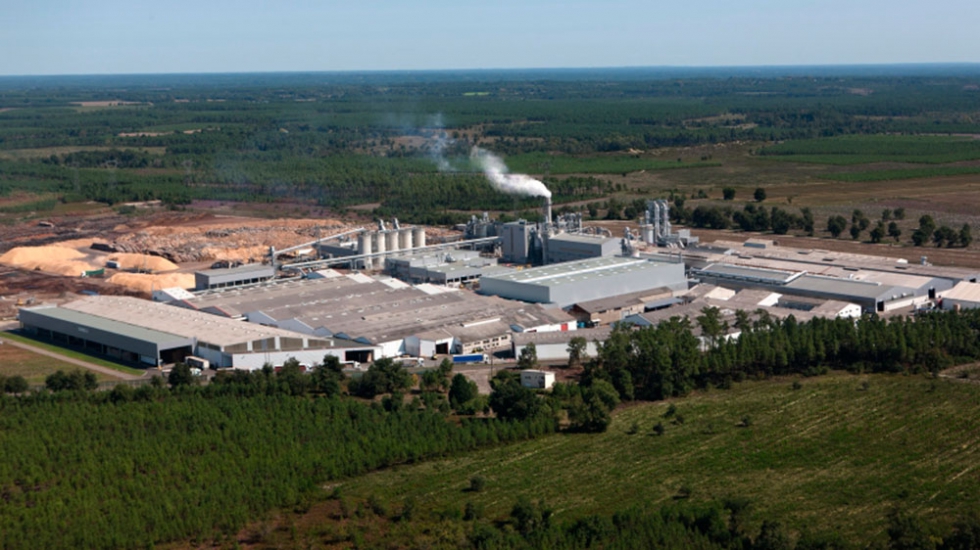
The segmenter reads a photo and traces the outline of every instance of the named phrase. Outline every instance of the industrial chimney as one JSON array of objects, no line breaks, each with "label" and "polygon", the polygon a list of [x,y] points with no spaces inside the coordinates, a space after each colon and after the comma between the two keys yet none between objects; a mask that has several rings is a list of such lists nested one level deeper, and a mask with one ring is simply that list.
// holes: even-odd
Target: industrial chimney
[{"label": "industrial chimney", "polygon": [[545,222],[549,227],[552,222],[552,202],[551,197],[545,197],[544,214],[545,218]]}]

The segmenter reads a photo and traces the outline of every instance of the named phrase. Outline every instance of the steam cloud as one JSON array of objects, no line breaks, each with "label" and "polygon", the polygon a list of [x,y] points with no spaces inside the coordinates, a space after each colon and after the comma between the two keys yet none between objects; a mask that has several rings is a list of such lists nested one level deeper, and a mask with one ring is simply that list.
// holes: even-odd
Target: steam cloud
[{"label": "steam cloud", "polygon": [[470,158],[478,164],[493,186],[502,192],[525,195],[546,197],[550,198],[552,194],[542,182],[524,174],[510,174],[508,168],[501,158],[479,147],[473,147]]},{"label": "steam cloud", "polygon": [[[524,174],[510,174],[507,166],[501,158],[482,148],[474,146],[470,154],[471,161],[477,165],[496,189],[506,193],[550,198],[552,194],[543,182]],[[441,172],[455,172],[456,169],[445,156],[447,149],[456,143],[443,128],[442,114],[436,114],[429,121],[428,129],[421,132],[427,137],[431,144],[428,151],[429,157],[437,166]]]},{"label": "steam cloud", "polygon": [[445,172],[456,171],[445,157],[445,150],[454,142],[443,128],[443,122],[441,113],[432,117],[429,126],[435,129],[430,138],[432,142],[432,146],[429,153],[430,158],[437,166],[440,171]]}]

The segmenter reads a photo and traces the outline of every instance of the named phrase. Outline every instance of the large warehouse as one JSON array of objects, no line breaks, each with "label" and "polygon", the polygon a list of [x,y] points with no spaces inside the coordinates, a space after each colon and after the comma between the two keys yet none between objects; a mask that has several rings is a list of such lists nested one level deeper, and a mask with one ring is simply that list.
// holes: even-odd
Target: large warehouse
[{"label": "large warehouse", "polygon": [[274,326],[318,337],[343,339],[379,348],[381,356],[389,357],[407,354],[422,356],[509,347],[512,333],[526,331],[573,330],[577,327],[574,318],[559,310],[432,285],[412,286],[396,279],[367,277],[361,273],[313,280],[293,281],[207,294],[172,303],[180,306],[269,326]]},{"label": "large warehouse", "polygon": [[682,263],[659,262],[627,257],[606,257],[551,265],[523,270],[501,275],[485,276],[480,279],[481,293],[534,303],[553,303],[563,308],[582,302],[665,287],[673,291],[684,291],[688,287]]},{"label": "large warehouse", "polygon": [[858,304],[867,312],[883,312],[911,306],[936,298],[937,294],[952,287],[952,280],[899,273],[890,273],[874,271],[848,270],[846,278],[812,274],[805,271],[791,271],[726,264],[713,264],[692,271],[692,276],[704,282],[737,289],[754,288],[769,290],[783,294],[825,300],[835,300]]},{"label": "large warehouse", "polygon": [[25,331],[56,342],[80,348],[127,362],[155,367],[180,361],[191,354],[208,360],[217,367],[256,369],[268,362],[274,365],[282,364],[287,358],[295,358],[306,365],[320,363],[327,354],[334,355],[344,361],[368,359],[375,351],[374,347],[335,339],[317,338],[273,327],[263,326],[178,308],[132,297],[112,296],[92,296],[57,306],[43,306],[20,309],[19,319]]}]

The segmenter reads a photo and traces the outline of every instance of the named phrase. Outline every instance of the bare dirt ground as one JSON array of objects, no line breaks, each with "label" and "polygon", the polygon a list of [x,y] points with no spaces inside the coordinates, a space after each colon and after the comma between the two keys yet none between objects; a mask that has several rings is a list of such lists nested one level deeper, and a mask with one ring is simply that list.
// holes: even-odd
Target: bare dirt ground
[{"label": "bare dirt ground", "polygon": [[[0,297],[10,297],[10,304],[30,298],[51,300],[64,299],[81,292],[148,294],[153,289],[194,286],[193,272],[208,268],[217,260],[260,262],[267,258],[270,246],[280,250],[360,227],[374,228],[374,220],[353,216],[341,219],[316,206],[288,204],[268,205],[247,205],[209,201],[197,204],[189,211],[169,211],[154,207],[141,207],[135,215],[120,215],[108,209],[49,217],[42,222],[30,221],[0,226]],[[105,267],[107,261],[119,261],[119,269],[106,269],[104,280],[78,278],[82,272]],[[433,242],[441,237],[458,234],[453,230],[434,228],[428,232]],[[0,317],[8,313],[0,300]]]}]

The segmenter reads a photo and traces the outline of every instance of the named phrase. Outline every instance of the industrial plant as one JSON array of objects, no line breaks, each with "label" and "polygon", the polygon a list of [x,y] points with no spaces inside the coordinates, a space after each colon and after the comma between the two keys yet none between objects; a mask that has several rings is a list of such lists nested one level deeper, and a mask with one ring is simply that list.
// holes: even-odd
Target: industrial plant
[{"label": "industrial plant", "polygon": [[[351,367],[386,357],[428,359],[464,354],[482,354],[500,361],[514,360],[527,345],[534,344],[542,361],[564,361],[571,338],[586,338],[590,355],[618,323],[648,327],[675,317],[696,317],[707,308],[717,308],[729,328],[726,338],[738,338],[734,315],[739,311],[776,318],[858,317],[865,313],[902,314],[933,306],[963,308],[980,306],[979,274],[967,269],[933,267],[928,262],[786,248],[765,240],[703,244],[687,230],[673,229],[667,200],[649,200],[637,223],[616,236],[603,226],[587,224],[579,212],[553,216],[551,197],[541,192],[541,219],[501,222],[484,213],[451,231],[378,219],[375,227],[346,228],[297,245],[278,248],[269,245],[267,256],[247,262],[218,264],[194,273],[194,288],[153,288],[151,301],[131,297],[91,296],[58,305],[37,305],[20,309],[21,328],[34,336],[134,365],[159,368],[197,356],[216,368],[256,369],[292,358],[311,365],[332,354]],[[537,180],[516,180],[533,186]]]}]

